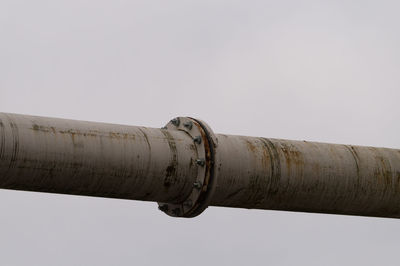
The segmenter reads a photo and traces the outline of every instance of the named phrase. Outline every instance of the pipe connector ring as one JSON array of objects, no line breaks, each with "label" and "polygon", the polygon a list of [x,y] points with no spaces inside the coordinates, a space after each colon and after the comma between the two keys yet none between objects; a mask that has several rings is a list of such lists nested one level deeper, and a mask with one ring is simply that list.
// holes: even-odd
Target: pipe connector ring
[{"label": "pipe connector ring", "polygon": [[197,150],[197,158],[192,158],[197,168],[197,175],[193,184],[192,189],[188,197],[182,202],[178,204],[174,203],[158,203],[160,210],[173,217],[194,217],[202,213],[208,206],[216,184],[214,167],[215,163],[215,152],[217,145],[217,138],[208,125],[202,121],[188,117],[178,117],[171,120],[163,129],[170,130],[179,130],[185,132],[192,138]]}]

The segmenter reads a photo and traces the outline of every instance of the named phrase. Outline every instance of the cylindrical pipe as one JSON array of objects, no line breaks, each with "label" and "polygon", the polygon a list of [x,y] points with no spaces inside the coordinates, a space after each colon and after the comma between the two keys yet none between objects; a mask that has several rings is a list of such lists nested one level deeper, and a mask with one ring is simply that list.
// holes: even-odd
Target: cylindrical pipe
[{"label": "cylindrical pipe", "polygon": [[380,148],[331,144],[303,141],[294,141],[240,136],[218,135],[218,171],[217,186],[210,205],[218,206],[280,210],[354,215],[385,217],[400,217],[400,150]]},{"label": "cylindrical pipe", "polygon": [[400,218],[400,150],[392,149],[249,137],[224,135],[215,135],[203,122],[189,118],[174,120],[164,129],[117,125],[10,114],[0,114],[0,188],[153,201],[161,202],[160,209],[173,216],[195,216],[208,205],[217,206],[313,212]]},{"label": "cylindrical pipe", "polygon": [[153,128],[117,125],[21,115],[0,113],[0,188],[94,196],[166,202],[182,202],[190,192],[197,172],[193,159],[197,157],[197,149],[191,138],[184,131],[171,131]]}]

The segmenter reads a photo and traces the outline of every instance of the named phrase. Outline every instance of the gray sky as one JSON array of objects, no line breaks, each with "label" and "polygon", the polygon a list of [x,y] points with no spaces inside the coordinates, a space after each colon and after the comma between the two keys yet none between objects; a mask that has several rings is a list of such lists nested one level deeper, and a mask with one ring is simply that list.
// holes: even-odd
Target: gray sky
[{"label": "gray sky", "polygon": [[[26,114],[155,127],[163,126],[171,117],[188,115],[206,120],[216,133],[222,133],[400,148],[400,49],[400,3],[396,1],[124,1],[85,0],[33,1],[1,0],[0,5],[0,111]],[[196,219],[173,219],[157,210],[156,203],[0,190],[0,264],[7,265],[216,265],[397,265],[400,242],[400,220],[222,208],[210,208]]]}]

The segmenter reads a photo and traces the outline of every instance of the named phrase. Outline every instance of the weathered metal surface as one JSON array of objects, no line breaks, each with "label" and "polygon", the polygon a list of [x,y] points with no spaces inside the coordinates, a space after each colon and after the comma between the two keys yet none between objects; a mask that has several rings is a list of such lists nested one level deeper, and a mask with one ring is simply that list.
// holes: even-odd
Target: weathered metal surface
[{"label": "weathered metal surface", "polygon": [[400,217],[400,150],[380,148],[330,144],[302,141],[295,141],[250,137],[222,135],[217,135],[218,139],[217,159],[218,163],[217,170],[218,174],[216,191],[212,199],[211,205],[216,206],[280,210],[369,216],[388,217]]},{"label": "weathered metal surface", "polygon": [[[400,218],[400,150],[392,149],[249,137],[224,135],[215,135],[205,123],[191,118],[180,118],[179,124],[175,119],[164,129],[117,125],[0,113],[0,188],[153,201],[162,202],[161,209],[173,216],[194,217],[209,205],[217,206],[328,213]],[[179,206],[179,213],[169,212]]]},{"label": "weathered metal surface", "polygon": [[195,162],[197,155],[197,148],[191,137],[182,131],[173,131],[151,128],[116,125],[20,115],[0,113],[0,188],[94,196],[178,203],[185,199],[192,189],[193,183],[197,174],[197,166]]},{"label": "weathered metal surface", "polygon": [[209,127],[202,121],[186,117],[178,117],[170,121],[165,128],[171,131],[177,130],[186,132],[193,140],[197,148],[197,158],[194,160],[197,165],[197,176],[194,182],[190,193],[182,203],[169,203],[167,202],[159,203],[159,209],[171,216],[176,217],[193,217],[198,215],[205,210],[208,206],[213,188],[213,169],[215,142],[214,143],[215,136]]}]

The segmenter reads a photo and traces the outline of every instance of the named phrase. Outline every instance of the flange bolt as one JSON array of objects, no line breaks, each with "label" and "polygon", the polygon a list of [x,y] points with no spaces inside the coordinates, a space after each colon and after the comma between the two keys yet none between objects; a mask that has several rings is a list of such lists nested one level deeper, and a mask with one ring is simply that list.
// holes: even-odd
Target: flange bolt
[{"label": "flange bolt", "polygon": [[179,118],[175,118],[171,120],[171,123],[177,127],[178,127],[180,123],[180,119]]},{"label": "flange bolt", "polygon": [[195,136],[197,137],[193,137],[195,138],[193,139],[196,144],[201,144],[202,140],[201,136]]},{"label": "flange bolt", "polygon": [[203,159],[196,159],[196,163],[201,166],[204,166],[205,164],[205,160]]},{"label": "flange bolt", "polygon": [[200,181],[196,181],[195,183],[194,181],[193,187],[197,189],[201,189],[202,187],[202,183]]}]

